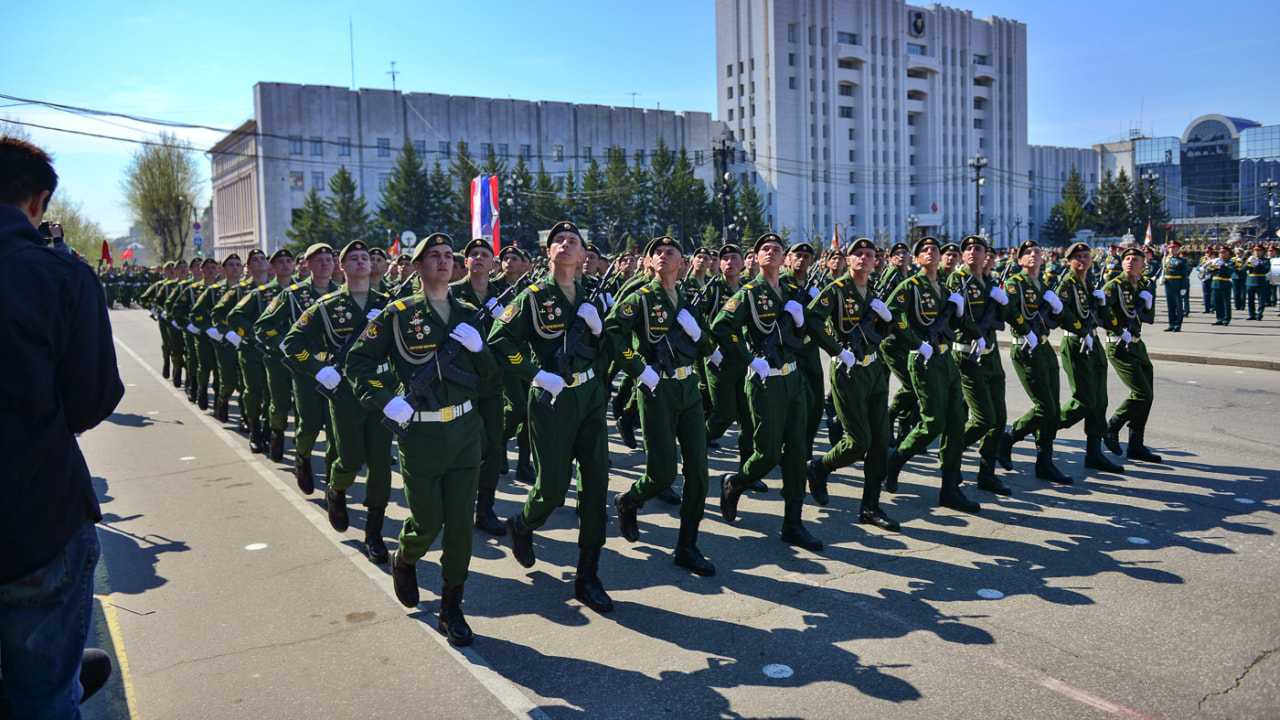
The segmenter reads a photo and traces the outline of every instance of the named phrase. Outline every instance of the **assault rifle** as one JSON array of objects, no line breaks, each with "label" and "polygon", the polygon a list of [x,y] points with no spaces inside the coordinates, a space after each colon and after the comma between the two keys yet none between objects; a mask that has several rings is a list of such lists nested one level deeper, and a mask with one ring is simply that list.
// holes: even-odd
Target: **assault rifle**
[{"label": "assault rifle", "polygon": [[933,347],[935,357],[942,342],[947,341],[954,343],[956,336],[955,330],[951,326],[951,321],[956,315],[956,304],[944,299],[945,307],[935,318],[924,341]]},{"label": "assault rifle", "polygon": [[[988,292],[982,316],[978,320],[979,337],[984,338],[992,331],[1004,330],[1006,326],[1004,322],[997,317],[998,308],[999,304],[991,298]],[[981,359],[981,354],[976,347],[969,355],[970,360],[977,362]]]},{"label": "assault rifle", "polygon": [[[371,321],[367,313],[364,322],[356,329],[349,333],[341,347],[330,359],[329,365],[337,369],[340,374],[345,374],[344,367],[347,356],[355,343],[364,333]],[[314,390],[329,400],[337,400],[337,391],[329,389],[318,382]],[[384,308],[376,308],[380,312]]]},{"label": "assault rifle", "polygon": [[[552,359],[553,372],[567,381],[573,376],[572,369],[574,359],[579,357],[586,360],[594,360],[597,355],[597,349],[586,344],[586,339],[590,334],[586,321],[578,316],[569,328],[565,331],[562,344],[557,350]],[[601,279],[586,295],[585,302],[593,304],[617,271],[617,260],[615,260]],[[539,394],[536,401],[549,410],[554,407],[554,396],[544,388]]]},{"label": "assault rifle", "polygon": [[[879,295],[868,282],[868,289],[871,295],[860,321],[849,333],[843,344],[855,357],[859,363],[864,362],[867,352],[867,347],[883,340],[883,336],[874,329],[875,322],[879,317],[869,304],[879,299]],[[849,368],[841,364],[838,370],[842,377],[849,377]]]},{"label": "assault rifle", "polygon": [[[1155,323],[1154,310],[1147,310],[1141,298],[1135,297],[1134,313],[1126,319],[1125,328],[1135,340],[1140,336],[1142,324],[1150,324]],[[1155,279],[1142,288],[1154,297]],[[1118,349],[1127,349],[1129,343],[1121,343],[1117,345]],[[1154,299],[1152,304],[1154,309]]]},{"label": "assault rifle", "polygon": [[[677,352],[689,357],[697,357],[697,349],[692,340],[684,330],[673,317],[673,325],[655,344],[655,369],[661,378],[673,378],[676,374],[676,356]],[[656,397],[656,389],[652,389],[641,383],[640,387],[645,396],[651,400]],[[676,333],[675,339],[672,338],[672,333]]]}]

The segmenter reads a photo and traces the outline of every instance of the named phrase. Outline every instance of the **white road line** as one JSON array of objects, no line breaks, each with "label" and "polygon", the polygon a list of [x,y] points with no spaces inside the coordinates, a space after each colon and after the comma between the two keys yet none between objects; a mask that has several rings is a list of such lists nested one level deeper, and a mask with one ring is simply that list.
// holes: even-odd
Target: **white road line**
[{"label": "white road line", "polygon": [[[181,405],[220,438],[247,464],[255,469],[257,473],[319,531],[320,535],[332,544],[394,600],[395,595],[390,576],[368,561],[362,552],[345,544],[346,537],[332,533],[327,517],[315,512],[309,502],[300,495],[292,484],[284,482],[276,468],[267,466],[249,450],[240,435],[227,431],[223,425],[187,401],[184,392],[165,379],[136,352],[117,337],[114,342],[124,350],[149,374],[168,391],[182,401]],[[488,691],[516,717],[549,720],[548,716],[524,694],[521,689],[498,673],[472,648],[457,648],[450,645],[445,637],[425,623],[417,622],[427,636],[439,644]]]}]

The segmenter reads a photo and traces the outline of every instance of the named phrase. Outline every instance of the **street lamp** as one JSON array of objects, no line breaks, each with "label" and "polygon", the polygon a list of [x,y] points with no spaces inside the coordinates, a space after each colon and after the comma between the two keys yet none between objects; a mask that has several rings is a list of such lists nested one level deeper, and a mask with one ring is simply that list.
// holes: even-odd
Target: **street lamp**
[{"label": "street lamp", "polygon": [[511,227],[513,234],[513,240],[512,245],[519,246],[520,231],[519,212],[518,194],[522,188],[523,184],[523,178],[516,176],[511,176],[506,178],[504,183],[507,196],[505,202],[511,213]]},{"label": "street lamp", "polygon": [[910,247],[916,241],[916,231],[918,224],[918,216],[912,212],[907,218],[908,232],[907,243]]},{"label": "street lamp", "polygon": [[1147,191],[1145,194],[1147,202],[1148,218],[1148,228],[1151,228],[1154,212],[1154,196],[1153,187],[1155,183],[1159,178],[1159,174],[1151,171],[1146,171],[1141,174],[1141,179],[1146,183]]},{"label": "street lamp", "polygon": [[1270,240],[1272,233],[1273,195],[1278,183],[1270,178],[1260,184],[1260,186],[1267,191],[1267,238]]},{"label": "street lamp", "polygon": [[723,176],[723,182],[720,186],[721,205],[722,213],[722,234],[724,243],[731,243],[735,240],[730,234],[734,227],[730,222],[730,213],[729,204],[734,176],[733,172],[725,172]]},{"label": "street lamp", "polygon": [[985,179],[981,177],[981,170],[988,165],[988,159],[977,153],[974,157],[969,159],[968,166],[974,169],[975,195],[975,225],[974,234],[979,235],[981,227],[981,210],[980,206],[981,196],[981,188],[985,183]]}]

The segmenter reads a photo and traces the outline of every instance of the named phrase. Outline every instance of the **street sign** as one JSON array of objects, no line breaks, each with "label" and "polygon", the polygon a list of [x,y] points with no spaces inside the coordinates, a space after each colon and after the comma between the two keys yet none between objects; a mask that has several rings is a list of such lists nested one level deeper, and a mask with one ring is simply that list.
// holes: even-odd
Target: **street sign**
[{"label": "street sign", "polygon": [[199,222],[194,222],[193,225],[193,229],[197,231],[201,229],[201,226]]},{"label": "street sign", "polygon": [[402,246],[406,249],[412,250],[417,243],[417,237],[415,233],[409,230],[406,230],[401,234],[400,239]]},{"label": "street sign", "polygon": [[200,235],[196,235],[193,240],[193,244],[198,247],[203,245],[203,240]]}]

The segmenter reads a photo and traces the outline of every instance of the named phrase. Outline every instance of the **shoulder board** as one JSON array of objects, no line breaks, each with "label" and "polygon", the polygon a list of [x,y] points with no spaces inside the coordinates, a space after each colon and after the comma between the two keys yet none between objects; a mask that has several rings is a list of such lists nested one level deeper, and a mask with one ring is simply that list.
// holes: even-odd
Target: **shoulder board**
[{"label": "shoulder board", "polygon": [[260,291],[264,291],[268,288],[268,284],[261,284],[263,285],[258,285],[256,289]]},{"label": "shoulder board", "polygon": [[919,283],[919,279],[918,277],[914,277],[910,279],[910,282],[914,285],[918,285]]},{"label": "shoulder board", "polygon": [[478,307],[465,300],[455,298],[457,304],[461,306],[470,310],[474,310],[478,311]]},{"label": "shoulder board", "polygon": [[293,291],[298,290],[300,286],[297,284],[291,284],[288,289],[289,291]]},{"label": "shoulder board", "polygon": [[392,304],[394,308],[399,311],[403,311],[407,308],[403,300],[398,300]]},{"label": "shoulder board", "polygon": [[835,284],[839,287],[843,288],[844,284],[844,280],[842,278],[841,280],[837,280]]},{"label": "shoulder board", "polygon": [[540,292],[541,288],[538,284],[532,284],[528,286],[527,290],[532,293]]},{"label": "shoulder board", "polygon": [[340,291],[335,291],[330,293],[326,294],[320,298],[321,301],[325,301],[340,295]]},{"label": "shoulder board", "polygon": [[646,286],[647,287],[643,287],[639,288],[639,292],[646,294],[650,293],[651,289]]}]

